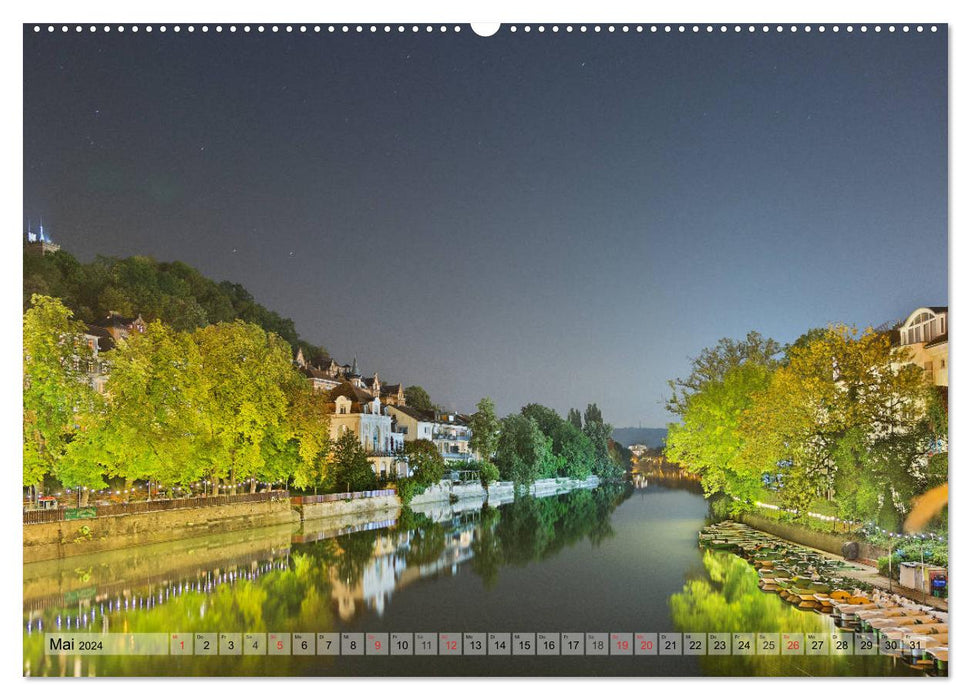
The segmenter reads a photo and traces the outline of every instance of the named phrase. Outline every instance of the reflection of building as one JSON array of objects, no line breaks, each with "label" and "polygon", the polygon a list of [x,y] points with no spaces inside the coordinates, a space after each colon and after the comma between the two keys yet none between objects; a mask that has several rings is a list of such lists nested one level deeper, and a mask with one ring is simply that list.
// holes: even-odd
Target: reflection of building
[{"label": "reflection of building", "polygon": [[923,368],[929,380],[936,386],[948,387],[948,307],[922,307],[913,311],[907,319],[895,329],[894,338],[896,344],[910,351],[909,361]]},{"label": "reflection of building", "polygon": [[398,432],[388,408],[382,405],[380,399],[347,380],[346,380],[328,392],[331,439],[336,440],[345,432],[350,431],[357,435],[377,475],[383,479],[393,476],[404,476],[404,464],[399,474],[399,461],[404,444],[405,436]]},{"label": "reflection of building", "polygon": [[357,580],[347,581],[340,579],[337,566],[331,569],[330,578],[332,597],[337,607],[338,614],[342,620],[350,620],[366,607],[381,615],[396,591],[418,580],[443,573],[455,574],[460,564],[473,558],[472,544],[476,538],[476,523],[464,523],[455,528],[449,528],[444,538],[444,548],[433,561],[417,564],[408,564],[408,558],[414,544],[409,531],[384,531],[376,540],[372,554]]}]

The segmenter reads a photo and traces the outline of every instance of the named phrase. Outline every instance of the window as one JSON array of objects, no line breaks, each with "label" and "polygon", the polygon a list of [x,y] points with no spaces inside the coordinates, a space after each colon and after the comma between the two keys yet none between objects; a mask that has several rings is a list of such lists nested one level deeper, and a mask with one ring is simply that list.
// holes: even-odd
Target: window
[{"label": "window", "polygon": [[941,369],[945,369],[946,367],[946,359],[941,359],[940,363],[940,367]]}]

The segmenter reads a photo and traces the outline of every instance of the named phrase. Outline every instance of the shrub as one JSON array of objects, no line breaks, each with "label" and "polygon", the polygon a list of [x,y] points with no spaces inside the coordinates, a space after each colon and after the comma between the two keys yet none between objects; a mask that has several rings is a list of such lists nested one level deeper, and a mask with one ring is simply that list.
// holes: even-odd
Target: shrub
[{"label": "shrub", "polygon": [[482,486],[487,488],[490,483],[498,481],[499,477],[499,472],[498,467],[489,461],[483,461],[479,463],[479,469],[480,479]]}]

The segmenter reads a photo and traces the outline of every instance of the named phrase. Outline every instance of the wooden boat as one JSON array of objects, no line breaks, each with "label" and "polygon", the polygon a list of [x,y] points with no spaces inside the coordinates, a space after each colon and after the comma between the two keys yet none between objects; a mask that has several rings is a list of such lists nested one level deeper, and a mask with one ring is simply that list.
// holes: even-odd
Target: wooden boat
[{"label": "wooden boat", "polygon": [[886,629],[900,628],[918,625],[929,624],[936,620],[930,616],[915,616],[913,617],[895,617],[883,619],[872,619],[866,622],[867,628],[879,631]]},{"label": "wooden boat", "polygon": [[815,609],[820,607],[820,602],[816,599],[814,595],[811,594],[807,595],[798,595],[798,600],[797,607],[803,609]]}]

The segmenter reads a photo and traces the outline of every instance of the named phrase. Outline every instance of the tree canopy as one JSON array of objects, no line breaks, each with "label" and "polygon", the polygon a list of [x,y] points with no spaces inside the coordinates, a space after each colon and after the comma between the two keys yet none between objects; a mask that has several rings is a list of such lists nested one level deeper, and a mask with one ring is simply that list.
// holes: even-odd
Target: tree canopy
[{"label": "tree canopy", "polygon": [[778,491],[783,506],[805,513],[816,499],[832,500],[841,516],[856,519],[880,518],[886,527],[899,527],[911,501],[919,493],[946,480],[946,409],[936,388],[931,386],[922,369],[908,361],[908,349],[893,347],[888,334],[838,325],[811,330],[789,346],[780,362],[777,344],[752,332],[743,342],[723,341],[715,350],[705,350],[693,366],[701,369],[691,380],[677,383],[671,406],[682,420],[670,426],[665,456],[700,475],[707,494],[723,493],[736,499],[736,509],[758,498],[767,485]]},{"label": "tree canopy", "polygon": [[145,256],[118,258],[99,256],[90,263],[81,263],[65,249],[41,256],[25,253],[23,259],[23,303],[26,311],[34,294],[57,297],[81,321],[96,324],[112,312],[127,316],[141,315],[147,321],[160,320],[176,330],[187,331],[207,325],[241,320],[258,326],[283,338],[293,349],[302,348],[307,358],[322,355],[323,349],[300,338],[291,319],[283,317],[259,304],[243,286],[227,281],[215,282],[183,262],[159,262]]},{"label": "tree canopy", "polygon": [[404,389],[404,395],[407,406],[420,410],[429,411],[435,410],[435,406],[432,402],[429,395],[425,389],[420,386],[414,385]]}]

